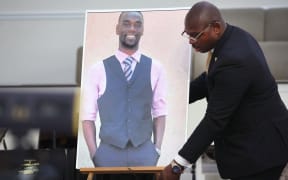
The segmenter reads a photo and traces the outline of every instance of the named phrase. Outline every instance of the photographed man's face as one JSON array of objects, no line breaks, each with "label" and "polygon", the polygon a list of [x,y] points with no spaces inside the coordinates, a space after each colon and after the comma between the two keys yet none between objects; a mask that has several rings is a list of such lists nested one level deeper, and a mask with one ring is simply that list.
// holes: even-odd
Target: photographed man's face
[{"label": "photographed man's face", "polygon": [[119,35],[120,46],[123,48],[128,49],[137,49],[138,47],[139,42],[144,30],[143,23],[143,19],[142,15],[138,12],[125,12],[120,16],[119,21],[116,30],[117,35]]}]

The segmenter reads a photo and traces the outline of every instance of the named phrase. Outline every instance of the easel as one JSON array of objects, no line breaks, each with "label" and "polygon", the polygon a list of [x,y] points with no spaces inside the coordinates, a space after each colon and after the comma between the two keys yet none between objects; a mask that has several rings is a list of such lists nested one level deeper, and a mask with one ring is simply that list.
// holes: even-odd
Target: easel
[{"label": "easel", "polygon": [[9,129],[4,128],[0,128],[0,143],[3,142],[4,150],[7,150],[7,144],[6,146],[5,136],[8,130]]},{"label": "easel", "polygon": [[80,168],[80,172],[86,174],[88,174],[87,180],[93,180],[94,173],[95,174],[128,174],[143,173],[154,174],[155,176],[155,180],[158,180],[159,174],[163,171],[164,167],[152,166],[140,166],[138,167],[106,167],[88,168]]}]

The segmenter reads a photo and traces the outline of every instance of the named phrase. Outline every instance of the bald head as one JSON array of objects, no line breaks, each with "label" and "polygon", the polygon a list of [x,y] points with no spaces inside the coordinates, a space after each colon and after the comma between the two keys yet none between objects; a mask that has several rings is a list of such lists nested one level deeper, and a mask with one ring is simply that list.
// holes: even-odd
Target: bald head
[{"label": "bald head", "polygon": [[220,12],[218,8],[214,5],[206,1],[201,1],[192,6],[186,15],[184,23],[185,27],[183,34],[190,37],[189,42],[193,47],[197,51],[202,52],[206,52],[214,48],[216,44],[221,38],[224,33],[226,28],[226,24],[222,17]]},{"label": "bald head", "polygon": [[118,19],[118,23],[121,22],[122,18],[125,16],[130,15],[128,14],[133,14],[137,15],[137,14],[141,16],[142,21],[145,21],[143,19],[143,15],[141,11],[122,11]]},{"label": "bald head", "polygon": [[214,5],[206,1],[202,1],[192,5],[194,6],[190,9],[185,18],[185,27],[192,27],[194,28],[196,26],[203,25],[203,26],[215,21],[217,21],[221,23],[221,24],[225,24],[225,23],[218,8]]}]

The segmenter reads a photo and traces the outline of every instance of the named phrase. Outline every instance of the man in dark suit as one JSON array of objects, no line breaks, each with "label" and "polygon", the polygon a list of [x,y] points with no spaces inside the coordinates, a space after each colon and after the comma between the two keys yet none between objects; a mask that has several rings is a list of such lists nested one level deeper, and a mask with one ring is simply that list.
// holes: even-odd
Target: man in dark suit
[{"label": "man in dark suit", "polygon": [[288,160],[288,112],[278,93],[277,85],[268,67],[262,51],[257,42],[250,34],[239,28],[225,23],[217,7],[208,2],[199,2],[192,7],[187,14],[185,20],[185,29],[183,34],[189,38],[189,42],[195,50],[203,53],[212,51],[212,57],[207,72],[205,72],[191,82],[189,103],[206,97],[208,102],[206,112],[204,117],[182,148],[171,164],[167,165],[161,175],[161,179],[170,180],[178,179],[186,166],[196,161],[213,141],[215,145],[215,156],[219,172],[222,178],[237,180],[278,180]]}]

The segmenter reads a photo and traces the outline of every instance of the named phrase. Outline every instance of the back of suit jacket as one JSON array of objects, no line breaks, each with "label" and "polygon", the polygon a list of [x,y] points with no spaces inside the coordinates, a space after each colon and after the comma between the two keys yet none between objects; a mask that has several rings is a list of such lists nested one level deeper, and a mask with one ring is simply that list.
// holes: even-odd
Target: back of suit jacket
[{"label": "back of suit jacket", "polygon": [[190,103],[204,97],[208,97],[208,103],[205,116],[187,142],[179,152],[180,155],[191,162],[195,162],[211,142],[215,141],[216,160],[220,174],[224,178],[238,177],[259,172],[272,167],[285,164],[288,160],[288,111],[281,99],[277,88],[277,84],[271,74],[262,51],[257,42],[250,34],[234,26],[227,25],[225,32],[215,47],[209,69],[208,74],[204,73],[190,84]]}]

